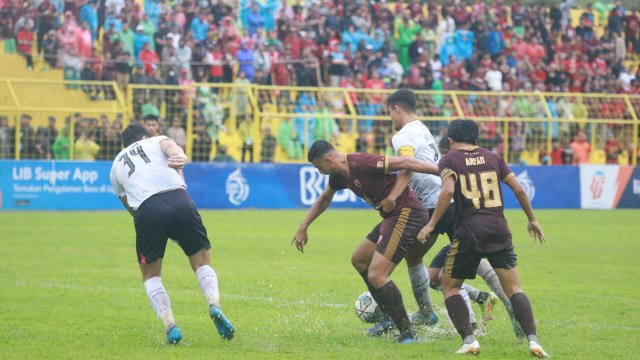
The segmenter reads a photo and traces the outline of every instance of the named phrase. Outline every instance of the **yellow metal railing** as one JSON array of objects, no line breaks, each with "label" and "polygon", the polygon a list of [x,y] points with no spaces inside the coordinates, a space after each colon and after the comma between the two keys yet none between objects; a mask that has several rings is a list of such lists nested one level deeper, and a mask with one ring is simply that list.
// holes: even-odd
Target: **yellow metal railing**
[{"label": "yellow metal railing", "polygon": [[[0,84],[0,116],[12,119],[16,134],[20,134],[21,114],[33,115],[36,124],[44,124],[44,117],[52,114],[113,115],[122,114],[122,126],[142,119],[141,105],[151,102],[159,109],[161,118],[180,117],[186,130],[187,142],[186,151],[189,156],[193,154],[194,133],[203,127],[203,107],[216,95],[223,118],[223,125],[210,147],[208,158],[213,158],[217,144],[228,146],[229,154],[239,161],[241,150],[250,145],[254,160],[262,161],[262,136],[266,127],[272,128],[274,137],[281,124],[291,122],[297,136],[301,152],[305,153],[311,141],[323,136],[345,150],[355,151],[355,142],[366,144],[369,151],[384,151],[392,132],[385,100],[394,90],[338,88],[283,87],[237,84],[193,83],[183,87],[175,86],[130,85],[124,95],[113,82],[50,81],[1,79]],[[417,102],[417,117],[426,123],[436,137],[443,135],[448,121],[457,118],[468,118],[478,121],[481,127],[480,144],[502,154],[511,163],[541,164],[554,150],[554,139],[563,147],[568,147],[577,132],[584,131],[595,153],[601,151],[611,142],[618,142],[629,161],[619,162],[637,165],[640,95],[523,92],[415,91]],[[82,85],[107,87],[113,95],[110,99],[82,99]],[[281,146],[277,146],[274,161],[298,162],[304,159],[290,157]],[[253,141],[248,145],[239,135],[239,125],[244,121],[251,121],[249,128],[245,125],[242,132],[251,131]],[[20,158],[20,140],[16,135],[14,157]],[[74,124],[72,120],[69,124],[73,136]],[[594,158],[593,162],[603,162],[602,158]]]}]

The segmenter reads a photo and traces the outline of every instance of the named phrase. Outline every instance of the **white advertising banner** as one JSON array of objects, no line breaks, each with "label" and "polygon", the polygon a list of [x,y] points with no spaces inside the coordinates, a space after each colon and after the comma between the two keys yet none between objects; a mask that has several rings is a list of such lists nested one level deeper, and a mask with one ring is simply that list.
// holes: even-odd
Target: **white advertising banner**
[{"label": "white advertising banner", "polygon": [[618,185],[619,165],[580,165],[580,180],[581,208],[586,209],[611,209],[615,207],[615,202],[618,191],[619,183]]}]

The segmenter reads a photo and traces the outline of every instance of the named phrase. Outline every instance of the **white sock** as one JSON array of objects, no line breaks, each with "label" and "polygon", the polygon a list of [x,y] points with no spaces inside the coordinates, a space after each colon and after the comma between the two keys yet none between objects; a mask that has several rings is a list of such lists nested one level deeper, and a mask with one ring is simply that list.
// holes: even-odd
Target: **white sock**
[{"label": "white sock", "polygon": [[476,301],[480,293],[480,290],[477,289],[465,283],[464,283],[461,288],[462,289],[464,289],[467,293],[471,300]]},{"label": "white sock", "polygon": [[461,289],[459,293],[463,298],[468,308],[469,312],[469,319],[471,324],[476,323],[475,315],[472,308],[470,299],[468,294],[466,290],[462,289]]},{"label": "white sock", "polygon": [[172,311],[169,297],[163,285],[160,277],[152,277],[144,282],[144,285],[152,306],[158,317],[163,321],[165,328],[165,332],[168,332],[172,327],[176,325]]},{"label": "white sock", "polygon": [[489,262],[483,259],[480,263],[477,270],[477,274],[481,276],[485,282],[494,293],[498,296],[505,306],[510,306],[510,301],[504,292],[501,285],[498,277],[495,271],[492,267]]},{"label": "white sock", "polygon": [[429,291],[430,285],[430,281],[428,273],[423,263],[419,264],[408,268],[408,271],[414,296],[416,301],[419,306],[419,311],[425,315],[430,314],[433,310]]},{"label": "white sock", "polygon": [[199,284],[202,291],[209,305],[215,305],[219,308],[219,290],[217,278],[217,275],[213,269],[208,265],[204,265],[197,269],[195,273],[198,279]]}]

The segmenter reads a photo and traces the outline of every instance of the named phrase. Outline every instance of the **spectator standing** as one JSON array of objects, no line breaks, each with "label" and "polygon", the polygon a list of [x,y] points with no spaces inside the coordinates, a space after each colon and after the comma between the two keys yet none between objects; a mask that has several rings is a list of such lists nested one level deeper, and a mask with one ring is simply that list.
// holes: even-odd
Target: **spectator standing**
[{"label": "spectator standing", "polygon": [[89,0],[81,9],[79,19],[80,23],[86,22],[89,30],[91,34],[91,39],[98,39],[98,27],[99,27],[97,11],[96,6],[96,0]]},{"label": "spectator standing", "polygon": [[55,30],[58,15],[60,10],[49,0],[42,0],[36,8],[37,14],[37,54],[40,55],[42,54],[44,48],[43,44],[45,36],[52,30]]},{"label": "spectator standing", "polygon": [[53,143],[52,148],[53,157],[58,160],[66,160],[70,159],[70,155],[71,143],[69,133],[69,127],[66,125],[63,127]]},{"label": "spectator standing", "polygon": [[192,160],[195,162],[208,162],[210,158],[212,143],[211,139],[205,130],[204,123],[201,121],[196,121],[194,124],[194,129],[192,147]]},{"label": "spectator standing", "polygon": [[400,60],[403,70],[408,70],[410,65],[409,51],[409,47],[414,40],[416,34],[420,32],[422,29],[419,25],[410,20],[408,16],[405,15],[402,19],[402,21],[399,25],[397,30],[398,32],[398,38],[396,41],[396,47],[397,45]]},{"label": "spectator standing", "polygon": [[247,113],[244,118],[240,123],[238,127],[238,133],[242,141],[241,156],[241,162],[245,162],[247,158],[246,155],[248,155],[248,161],[253,163],[253,122],[250,117],[250,114]]},{"label": "spectator standing", "polygon": [[186,133],[184,127],[182,126],[182,122],[179,116],[174,116],[172,119],[172,124],[167,130],[167,136],[176,142],[181,148],[185,149],[187,140],[186,137]]},{"label": "spectator standing", "polygon": [[217,145],[219,144],[220,131],[225,131],[223,124],[224,115],[224,111],[219,103],[218,95],[212,93],[205,103],[202,112],[206,127],[206,131],[214,143]]},{"label": "spectator standing", "polygon": [[237,59],[239,66],[239,71],[244,73],[247,79],[251,82],[255,76],[254,65],[254,53],[249,47],[248,41],[244,39],[240,41],[240,47],[237,53]]},{"label": "spectator standing", "polygon": [[260,161],[264,163],[274,162],[275,158],[275,154],[277,145],[277,139],[272,135],[271,126],[265,126],[263,130],[263,135],[261,143],[260,157]]},{"label": "spectator standing", "polygon": [[100,147],[95,141],[92,137],[89,137],[86,131],[82,131],[78,139],[76,140],[74,148],[74,160],[85,160],[94,161],[100,150]]},{"label": "spectator standing", "polygon": [[581,164],[588,163],[589,154],[591,150],[590,145],[586,140],[586,136],[584,132],[580,131],[576,136],[574,140],[571,144],[571,148],[573,152],[573,158],[572,163],[575,165]]},{"label": "spectator standing", "polygon": [[288,159],[298,160],[303,158],[303,149],[299,139],[299,135],[294,129],[292,122],[290,118],[285,118],[280,124],[278,129],[277,138],[277,142],[280,147],[284,150]]},{"label": "spectator standing", "polygon": [[31,28],[32,21],[25,23],[17,36],[17,50],[26,60],[28,70],[32,70],[34,65],[33,60],[32,51],[34,40],[34,34]]}]

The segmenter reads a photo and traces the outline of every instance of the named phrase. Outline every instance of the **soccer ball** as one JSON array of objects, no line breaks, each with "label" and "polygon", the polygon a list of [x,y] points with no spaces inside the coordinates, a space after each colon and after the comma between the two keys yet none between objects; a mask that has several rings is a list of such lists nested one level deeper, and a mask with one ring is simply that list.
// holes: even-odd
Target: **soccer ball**
[{"label": "soccer ball", "polygon": [[367,323],[374,323],[378,322],[382,320],[384,316],[382,309],[378,305],[369,292],[365,292],[359,296],[355,302],[355,312],[359,319]]}]

